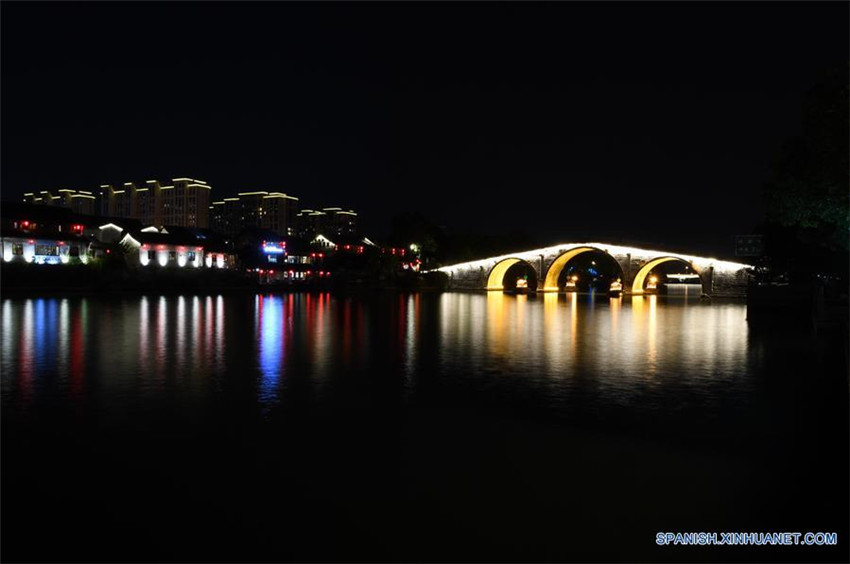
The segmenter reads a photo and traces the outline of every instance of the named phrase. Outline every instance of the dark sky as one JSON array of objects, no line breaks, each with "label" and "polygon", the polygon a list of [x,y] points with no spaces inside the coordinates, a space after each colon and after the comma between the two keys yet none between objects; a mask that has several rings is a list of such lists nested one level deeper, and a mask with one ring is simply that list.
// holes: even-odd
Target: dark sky
[{"label": "dark sky", "polygon": [[340,205],[357,209],[368,232],[383,234],[396,210],[417,210],[450,228],[494,233],[524,228],[544,242],[572,239],[574,234],[730,251],[732,235],[749,232],[762,218],[761,191],[771,159],[784,138],[799,132],[802,95],[828,67],[848,65],[848,3],[468,4],[113,3],[62,4],[2,2],[2,197],[17,200],[23,192],[51,188],[90,189],[100,184],[189,175],[211,182],[215,199],[246,190],[279,190],[300,197],[303,207]]}]

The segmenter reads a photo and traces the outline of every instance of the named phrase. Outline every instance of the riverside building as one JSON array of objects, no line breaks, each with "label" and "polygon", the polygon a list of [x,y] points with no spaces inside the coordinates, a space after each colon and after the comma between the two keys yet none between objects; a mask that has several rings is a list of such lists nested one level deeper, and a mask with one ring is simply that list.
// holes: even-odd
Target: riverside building
[{"label": "riverside building", "polygon": [[296,235],[296,215],[298,211],[298,198],[279,192],[254,191],[238,193],[237,197],[232,197],[212,202],[210,207],[211,228],[218,232],[234,237],[242,231],[248,229],[267,229],[285,238]]},{"label": "riverside building", "polygon": [[320,210],[305,209],[298,213],[298,233],[300,237],[311,240],[320,235],[331,237],[351,237],[357,235],[357,213],[352,210],[344,210],[338,207],[327,207]]},{"label": "riverside building", "polygon": [[184,227],[205,228],[209,227],[209,209],[211,187],[203,180],[181,177],[165,183],[158,180],[148,180],[142,183],[127,182],[119,186],[108,184],[101,185],[97,191],[62,189],[55,193],[45,190],[38,193],[26,193],[23,198],[26,203],[67,207],[77,213],[112,217],[136,219],[147,225],[174,225]]}]

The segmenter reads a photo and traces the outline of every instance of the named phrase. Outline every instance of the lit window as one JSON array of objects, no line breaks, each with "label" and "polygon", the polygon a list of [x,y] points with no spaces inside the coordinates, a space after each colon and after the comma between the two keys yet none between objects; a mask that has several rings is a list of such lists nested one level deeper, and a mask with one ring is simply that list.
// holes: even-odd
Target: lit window
[{"label": "lit window", "polygon": [[15,255],[19,255],[17,256],[23,255],[23,244],[13,244],[12,247],[12,254]]}]

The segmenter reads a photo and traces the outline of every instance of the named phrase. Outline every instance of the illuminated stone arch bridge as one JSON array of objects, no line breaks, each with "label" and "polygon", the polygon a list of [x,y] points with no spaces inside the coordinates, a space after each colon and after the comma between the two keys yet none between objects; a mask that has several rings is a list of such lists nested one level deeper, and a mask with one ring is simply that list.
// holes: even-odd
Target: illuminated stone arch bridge
[{"label": "illuminated stone arch bridge", "polygon": [[596,251],[609,256],[617,266],[625,294],[640,294],[644,292],[651,272],[661,264],[672,262],[684,263],[699,277],[704,295],[715,297],[742,297],[746,295],[749,265],[684,254],[599,243],[567,243],[554,246],[499,256],[437,268],[449,276],[448,289],[453,290],[504,290],[505,276],[513,266],[522,263],[534,271],[537,288],[533,287],[535,281],[529,281],[529,289],[545,292],[564,291],[564,271],[573,259],[585,253]]}]

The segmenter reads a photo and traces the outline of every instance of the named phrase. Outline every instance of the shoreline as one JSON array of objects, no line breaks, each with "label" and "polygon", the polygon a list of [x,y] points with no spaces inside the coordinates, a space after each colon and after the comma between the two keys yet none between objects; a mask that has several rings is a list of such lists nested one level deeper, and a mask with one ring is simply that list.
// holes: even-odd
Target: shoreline
[{"label": "shoreline", "polygon": [[259,285],[250,287],[237,287],[225,286],[209,288],[167,288],[163,289],[135,288],[114,288],[98,289],[90,288],[54,290],[48,290],[37,288],[7,288],[0,286],[0,299],[11,298],[59,298],[108,296],[112,297],[135,296],[213,295],[260,294],[318,293],[347,294],[386,293],[443,293],[437,288],[366,287],[331,287],[323,288],[314,286],[294,287],[272,287]]}]

